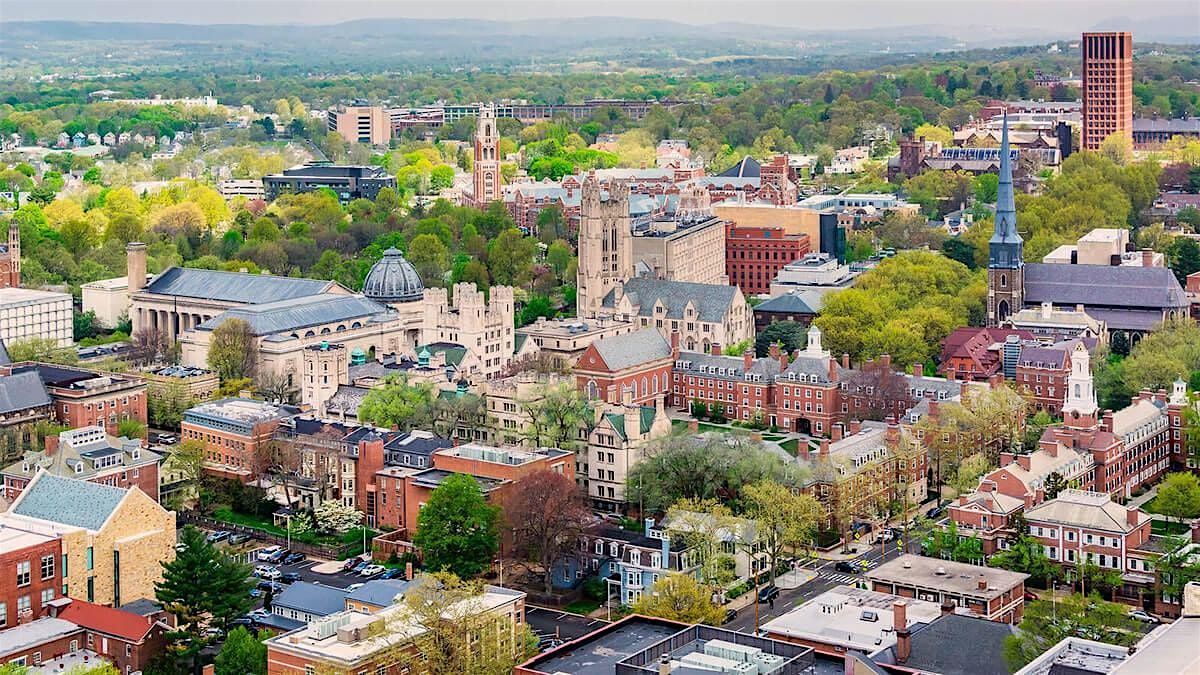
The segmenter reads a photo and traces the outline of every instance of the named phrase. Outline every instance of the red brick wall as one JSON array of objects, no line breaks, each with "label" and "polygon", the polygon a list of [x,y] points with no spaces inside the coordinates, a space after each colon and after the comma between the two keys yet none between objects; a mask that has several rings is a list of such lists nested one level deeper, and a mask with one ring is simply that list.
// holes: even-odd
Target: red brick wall
[{"label": "red brick wall", "polygon": [[769,293],[771,283],[778,271],[788,263],[798,259],[812,250],[808,235],[786,236],[782,227],[739,227],[731,224],[726,227],[726,263],[730,284],[738,286],[745,294]]},{"label": "red brick wall", "polygon": [[104,426],[109,432],[115,434],[117,423],[124,419],[134,419],[144,424],[148,422],[147,411],[147,393],[144,385],[120,391],[105,393],[78,399],[54,396],[54,413],[57,421],[73,429],[88,426]]},{"label": "red brick wall", "polygon": [[[0,551],[0,601],[6,604],[5,622],[4,627],[12,627],[18,625],[18,600],[28,595],[32,615],[20,622],[25,623],[42,616],[44,612],[41,601],[42,592],[47,589],[53,589],[55,598],[60,597],[63,583],[61,566],[62,562],[61,539],[54,540],[10,551]],[[17,586],[17,565],[22,562],[28,562],[30,567],[29,584]],[[41,573],[41,562],[44,555],[53,558],[53,575],[43,580]]]},{"label": "red brick wall", "polygon": [[34,654],[39,652],[41,661],[49,661],[55,658],[69,653],[72,640],[76,641],[76,649],[81,650],[86,648],[83,636],[85,632],[81,629],[76,632],[52,641],[28,647],[4,656],[5,662],[11,662],[24,657],[26,666],[32,667],[35,661]]}]

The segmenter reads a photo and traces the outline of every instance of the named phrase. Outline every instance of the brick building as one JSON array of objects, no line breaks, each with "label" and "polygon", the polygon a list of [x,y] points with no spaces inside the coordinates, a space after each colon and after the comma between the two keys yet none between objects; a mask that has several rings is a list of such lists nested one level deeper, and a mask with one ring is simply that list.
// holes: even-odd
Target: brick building
[{"label": "brick building", "polygon": [[1131,32],[1084,32],[1081,39],[1082,62],[1082,115],[1083,129],[1081,142],[1085,150],[1098,150],[1105,138],[1115,134],[1124,135],[1132,145],[1133,117],[1133,45]]},{"label": "brick building", "polygon": [[75,367],[38,363],[23,363],[5,367],[0,373],[7,374],[36,373],[43,383],[53,402],[53,416],[58,423],[73,429],[91,426],[100,426],[115,432],[118,422],[125,420],[134,420],[144,425],[147,423],[147,388],[145,379],[137,375],[108,373]]},{"label": "brick building", "polygon": [[133,600],[154,597],[154,586],[162,577],[160,562],[173,560],[175,556],[176,530],[175,516],[137,488],[125,490],[105,485],[55,476],[41,471],[0,519],[5,529],[13,527],[58,537],[62,542],[62,594],[116,607]]},{"label": "brick building", "polygon": [[738,286],[745,295],[770,293],[770,284],[780,269],[788,263],[799,259],[811,251],[811,242],[807,234],[788,235],[782,227],[741,227],[729,222],[726,227],[725,248],[726,273],[730,284]]},{"label": "brick building", "polygon": [[904,554],[869,571],[866,575],[872,590],[941,604],[945,603],[964,608],[974,615],[993,621],[1017,625],[1023,616],[1024,602],[1024,583],[1029,575],[1006,570],[908,554]]},{"label": "brick building", "polygon": [[0,630],[27,623],[43,615],[46,603],[61,595],[64,589],[61,573],[62,543],[59,537],[33,528],[27,529],[17,525],[0,529]]},{"label": "brick building", "polygon": [[297,408],[245,398],[227,398],[198,405],[184,412],[181,424],[181,439],[199,441],[205,445],[205,470],[211,474],[248,482],[256,476],[260,450],[270,441],[281,420],[299,412]]},{"label": "brick building", "polygon": [[44,470],[54,475],[89,481],[126,489],[135,486],[157,501],[159,497],[159,465],[162,456],[143,447],[142,440],[111,436],[98,426],[67,431],[46,438],[46,450],[39,452],[27,452],[21,460],[1,469],[5,500],[13,501],[38,472]]},{"label": "brick building", "polygon": [[[579,359],[574,370],[577,388],[586,394],[588,400],[600,400],[615,404],[627,402],[641,404],[651,403],[670,389],[673,348],[656,328],[644,328],[635,332],[601,339],[590,344]],[[671,337],[677,348],[678,335]]]},{"label": "brick building", "polygon": [[1045,347],[1037,346],[1022,347],[1016,368],[1014,381],[1018,388],[1031,397],[1034,411],[1045,411],[1054,417],[1060,415],[1067,397],[1067,382],[1071,369],[1071,356],[1076,346],[1086,351],[1086,347],[1079,341],[1074,341],[1074,347],[1070,344]]},{"label": "brick building", "polygon": [[986,381],[998,373],[1003,373],[1007,354],[1010,360],[1012,352],[1020,353],[1021,342],[1033,340],[1034,336],[1029,331],[1000,328],[964,327],[955,330],[943,341],[938,370],[945,378],[969,381]]},{"label": "brick building", "polygon": [[61,672],[69,668],[88,667],[100,662],[108,661],[121,673],[141,672],[150,661],[164,653],[169,626],[137,614],[64,597],[49,602],[44,616],[18,627],[0,634],[0,661],[26,667],[32,672]]}]

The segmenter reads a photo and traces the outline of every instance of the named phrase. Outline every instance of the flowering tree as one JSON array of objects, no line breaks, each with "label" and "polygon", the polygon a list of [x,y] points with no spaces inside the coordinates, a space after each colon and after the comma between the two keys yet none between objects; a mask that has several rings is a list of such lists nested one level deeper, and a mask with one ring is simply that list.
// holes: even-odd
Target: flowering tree
[{"label": "flowering tree", "polygon": [[323,502],[314,509],[314,515],[317,525],[321,530],[343,533],[358,525],[362,520],[362,514],[352,507],[344,505],[341,501],[331,499]]}]

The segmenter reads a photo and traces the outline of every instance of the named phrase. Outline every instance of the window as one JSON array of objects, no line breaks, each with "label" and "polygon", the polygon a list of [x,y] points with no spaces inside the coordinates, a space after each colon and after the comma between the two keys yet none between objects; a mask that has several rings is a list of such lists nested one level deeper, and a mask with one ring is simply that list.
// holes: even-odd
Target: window
[{"label": "window", "polygon": [[18,616],[22,613],[31,611],[31,596],[27,595],[18,597],[17,608]]},{"label": "window", "polygon": [[30,585],[31,581],[31,561],[19,561],[16,566],[16,579],[18,587]]},{"label": "window", "polygon": [[55,598],[55,591],[53,587],[42,590],[40,598],[40,602],[42,606],[44,606]]},{"label": "window", "polygon": [[52,578],[54,574],[55,557],[52,555],[41,557],[41,579],[44,580]]},{"label": "window", "polygon": [[7,603],[3,602],[0,602],[0,628],[3,628],[7,626]]},{"label": "window", "polygon": [[85,558],[86,570],[90,571],[94,569],[94,565],[93,556],[94,551],[93,547],[89,547],[86,549]]}]

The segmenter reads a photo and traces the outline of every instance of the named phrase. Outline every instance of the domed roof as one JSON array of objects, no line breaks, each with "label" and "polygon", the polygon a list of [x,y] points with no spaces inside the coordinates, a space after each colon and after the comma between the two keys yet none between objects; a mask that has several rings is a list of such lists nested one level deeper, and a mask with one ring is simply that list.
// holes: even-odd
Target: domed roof
[{"label": "domed roof", "polygon": [[408,302],[423,299],[424,286],[414,267],[404,257],[401,251],[389,247],[378,262],[373,265],[365,279],[362,291],[364,296],[385,303]]}]

